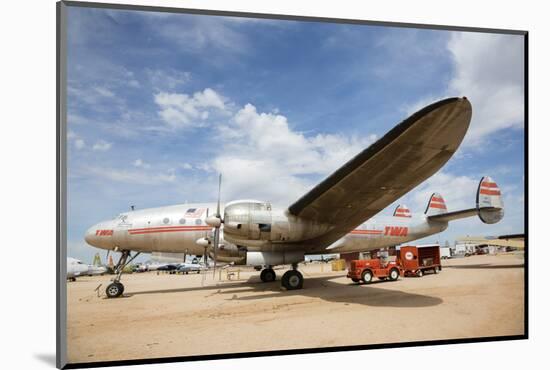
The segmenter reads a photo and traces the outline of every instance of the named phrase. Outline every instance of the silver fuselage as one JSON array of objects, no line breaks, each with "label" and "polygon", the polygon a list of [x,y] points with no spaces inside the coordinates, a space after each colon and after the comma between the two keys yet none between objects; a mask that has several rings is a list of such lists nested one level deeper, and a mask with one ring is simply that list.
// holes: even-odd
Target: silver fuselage
[{"label": "silver fuselage", "polygon": [[[447,229],[447,222],[429,222],[424,214],[414,214],[410,217],[386,216],[377,216],[365,222],[329,246],[320,246],[310,241],[330,230],[333,226],[325,224],[318,224],[289,215],[286,209],[273,208],[267,203],[246,201],[238,203],[237,212],[232,214],[230,208],[235,209],[235,202],[229,203],[225,217],[223,244],[226,249],[238,246],[249,251],[277,252],[299,250],[306,254],[319,253],[337,253],[360,252],[397,245],[425,237]],[[112,220],[101,222],[91,227],[86,233],[85,239],[88,244],[99,248],[118,251],[127,250],[149,253],[155,252],[184,253],[201,256],[205,251],[205,246],[197,244],[198,239],[211,237],[212,228],[206,224],[206,217],[215,213],[216,203],[203,203],[201,204],[187,204],[140,210],[124,213]],[[188,209],[201,209],[202,213],[189,216]],[[243,204],[251,204],[245,214],[239,207]],[[252,209],[255,204],[263,204],[264,208]],[[269,229],[258,228],[257,225],[270,225]]]}]

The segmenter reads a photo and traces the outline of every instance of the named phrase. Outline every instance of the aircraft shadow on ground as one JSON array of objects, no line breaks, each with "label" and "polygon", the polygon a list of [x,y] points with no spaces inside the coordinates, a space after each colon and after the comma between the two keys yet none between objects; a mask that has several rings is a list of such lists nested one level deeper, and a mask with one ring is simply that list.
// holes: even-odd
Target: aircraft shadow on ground
[{"label": "aircraft shadow on ground", "polygon": [[483,264],[461,265],[456,265],[446,266],[443,268],[466,269],[501,269],[520,268],[524,268],[524,264],[522,263],[520,264],[498,265]]},{"label": "aircraft shadow on ground", "polygon": [[[227,296],[226,300],[250,301],[297,296],[317,298],[332,302],[360,304],[377,307],[425,307],[438,305],[443,302],[442,298],[406,292],[401,290],[386,289],[381,286],[396,284],[392,282],[375,281],[369,284],[358,285],[353,283],[345,284],[332,281],[335,277],[305,277],[304,289],[293,291],[285,291],[280,288],[280,276],[276,282],[266,283],[261,282],[258,277],[252,277],[245,281],[227,282],[214,286],[184,288],[135,292],[129,293],[124,296],[151,294],[199,291],[213,291],[213,294],[220,294]],[[259,293],[250,295],[246,293]]]}]

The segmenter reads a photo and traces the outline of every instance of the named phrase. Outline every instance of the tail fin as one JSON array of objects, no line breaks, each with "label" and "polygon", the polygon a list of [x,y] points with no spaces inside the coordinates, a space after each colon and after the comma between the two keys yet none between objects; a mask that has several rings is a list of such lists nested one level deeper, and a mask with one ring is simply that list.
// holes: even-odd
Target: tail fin
[{"label": "tail fin", "polygon": [[501,192],[498,186],[490,176],[484,176],[479,183],[476,201],[476,207],[480,218],[484,223],[491,224],[496,223],[502,219],[504,215],[504,208],[501,196]]},{"label": "tail fin", "polygon": [[409,218],[412,217],[411,213],[409,209],[406,205],[398,205],[393,214],[393,216],[398,217],[405,217]]},{"label": "tail fin", "polygon": [[438,193],[433,193],[427,205],[427,207],[425,213],[428,216],[436,215],[445,213],[447,212],[447,208],[444,200],[442,196]]}]

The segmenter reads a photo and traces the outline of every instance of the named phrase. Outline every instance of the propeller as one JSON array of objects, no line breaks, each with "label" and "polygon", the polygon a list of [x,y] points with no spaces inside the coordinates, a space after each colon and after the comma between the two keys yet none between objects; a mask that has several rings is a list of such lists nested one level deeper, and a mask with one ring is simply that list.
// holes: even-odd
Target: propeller
[{"label": "propeller", "polygon": [[219,180],[218,193],[216,215],[206,218],[206,223],[210,226],[214,227],[214,238],[213,242],[214,260],[214,264],[213,273],[215,278],[215,274],[217,265],[217,251],[219,247],[220,231],[221,224],[223,223],[220,212],[220,202],[221,190],[222,174],[219,175]]}]

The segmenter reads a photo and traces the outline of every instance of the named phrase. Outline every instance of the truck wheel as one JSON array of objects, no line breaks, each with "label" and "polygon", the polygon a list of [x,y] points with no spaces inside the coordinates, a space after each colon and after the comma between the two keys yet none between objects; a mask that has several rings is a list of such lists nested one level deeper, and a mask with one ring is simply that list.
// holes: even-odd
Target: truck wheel
[{"label": "truck wheel", "polygon": [[352,278],[352,281],[355,283],[359,283],[360,281],[360,279]]},{"label": "truck wheel", "polygon": [[389,275],[389,279],[392,281],[398,280],[399,276],[399,272],[396,268],[392,268],[394,269],[391,269]]},{"label": "truck wheel", "polygon": [[418,278],[419,277],[422,277],[424,274],[422,270],[418,270],[416,274]]},{"label": "truck wheel", "polygon": [[373,275],[372,274],[369,270],[364,270],[362,274],[362,281],[365,283],[370,283],[372,280]]},{"label": "truck wheel", "polygon": [[434,271],[434,274],[438,274],[438,269],[436,266],[433,271]]}]

